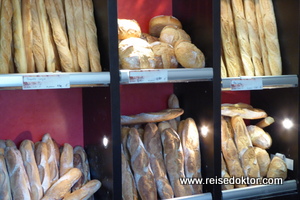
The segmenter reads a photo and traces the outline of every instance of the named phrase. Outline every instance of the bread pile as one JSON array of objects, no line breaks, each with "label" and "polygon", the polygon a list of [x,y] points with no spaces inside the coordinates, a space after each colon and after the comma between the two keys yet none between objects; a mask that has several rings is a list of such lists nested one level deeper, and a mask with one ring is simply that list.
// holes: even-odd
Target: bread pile
[{"label": "bread pile", "polygon": [[121,146],[122,152],[122,193],[123,199],[166,199],[185,196],[202,193],[202,185],[181,185],[179,178],[192,177],[201,178],[201,157],[198,130],[194,120],[191,117],[184,120],[180,120],[180,115],[184,112],[179,112],[173,113],[171,109],[179,109],[179,105],[177,97],[174,94],[169,97],[169,107],[171,110],[167,110],[155,113],[144,113],[134,116],[130,116],[130,120],[123,121],[122,132],[122,142]]},{"label": "bread pile", "polygon": [[67,0],[63,1],[59,0],[2,0],[0,4],[1,25],[0,28],[0,74],[11,73],[56,72],[54,71],[71,72],[101,72],[101,68],[97,37],[97,31],[95,23],[93,3],[92,0]]},{"label": "bread pile", "polygon": [[42,137],[42,140],[35,143],[30,140],[23,140],[18,149],[14,142],[10,140],[0,140],[0,181],[1,185],[0,190],[0,199],[7,199],[18,200],[22,199],[35,200],[65,199],[63,200],[86,199],[93,200],[93,195],[101,186],[101,182],[95,179],[91,180],[88,160],[85,150],[80,146],[73,147],[67,143],[61,146],[60,147],[48,133]]},{"label": "bread pile", "polygon": [[282,75],[282,67],[280,49],[278,38],[277,28],[274,10],[272,0],[221,0],[221,36],[222,44],[221,67],[221,77],[257,76]]},{"label": "bread pile", "polygon": [[149,23],[149,33],[143,33],[137,21],[128,19],[118,19],[119,56],[120,69],[161,69],[178,68],[179,65],[185,68],[201,68],[205,66],[205,57],[201,50],[196,47],[191,41],[190,37],[182,28],[181,22],[173,16],[159,15],[151,19]]},{"label": "bread pile", "polygon": [[[272,117],[268,116],[266,112],[260,109],[254,108],[250,105],[242,103],[235,104],[223,104],[221,108],[222,119],[221,122],[221,138],[222,160],[222,177],[243,177],[258,178],[262,177],[273,178],[282,178],[284,181],[287,177],[287,165],[282,158],[275,156],[271,159],[267,151],[267,149],[271,147],[272,143],[272,137],[262,129],[270,125],[275,121]],[[252,120],[255,119],[262,119],[256,125],[246,125],[244,119]],[[228,189],[244,187],[248,185],[223,185],[223,189]]]}]

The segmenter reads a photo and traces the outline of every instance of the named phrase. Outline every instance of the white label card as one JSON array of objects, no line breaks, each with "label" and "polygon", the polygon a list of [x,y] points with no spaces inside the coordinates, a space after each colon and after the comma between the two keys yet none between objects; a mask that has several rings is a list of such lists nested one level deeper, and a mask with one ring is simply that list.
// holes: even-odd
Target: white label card
[{"label": "white label card", "polygon": [[263,87],[262,78],[243,78],[239,79],[235,79],[231,80],[231,90],[259,90],[263,89]]},{"label": "white label card", "polygon": [[23,78],[23,84],[22,86],[23,90],[43,89],[57,89],[70,88],[70,79],[68,74],[52,74],[50,75],[24,75]]},{"label": "white label card", "polygon": [[141,71],[129,71],[129,83],[150,83],[163,82],[167,82],[168,80],[168,71],[166,70],[143,70]]}]

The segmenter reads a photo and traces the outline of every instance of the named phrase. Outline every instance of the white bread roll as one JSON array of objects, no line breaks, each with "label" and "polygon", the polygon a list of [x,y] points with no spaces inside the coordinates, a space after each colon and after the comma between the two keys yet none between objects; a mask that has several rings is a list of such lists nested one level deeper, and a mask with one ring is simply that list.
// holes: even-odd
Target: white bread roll
[{"label": "white bread roll", "polygon": [[133,37],[136,38],[140,38],[141,36],[141,29],[137,21],[133,19],[118,19],[118,39],[122,40]]},{"label": "white bread roll", "polygon": [[9,175],[7,170],[6,163],[4,155],[4,148],[1,148],[0,146],[0,186],[1,184],[0,191],[0,199],[3,200],[12,200],[12,196],[11,192],[10,181]]},{"label": "white bread roll", "polygon": [[157,41],[150,44],[151,46],[152,51],[153,51],[156,62],[155,68],[166,69],[172,68],[176,68],[178,67],[178,63],[175,56],[175,52],[173,46],[172,46],[169,44],[162,42]]},{"label": "white bread roll", "polygon": [[157,37],[159,37],[162,29],[166,26],[168,25],[172,25],[177,27],[181,29],[182,29],[182,25],[181,23],[176,17],[168,15],[158,15],[160,16],[156,16],[150,19],[149,24],[149,31],[150,35]]}]

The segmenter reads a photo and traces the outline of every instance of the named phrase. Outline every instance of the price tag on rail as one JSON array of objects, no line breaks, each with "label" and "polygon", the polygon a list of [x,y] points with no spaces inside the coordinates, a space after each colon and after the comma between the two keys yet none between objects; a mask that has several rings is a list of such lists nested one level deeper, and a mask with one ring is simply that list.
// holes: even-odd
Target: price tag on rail
[{"label": "price tag on rail", "polygon": [[23,78],[23,84],[22,86],[23,90],[45,89],[57,89],[70,88],[70,79],[68,74],[51,74],[49,75],[24,75]]},{"label": "price tag on rail", "polygon": [[230,84],[231,90],[259,90],[263,89],[263,85],[262,78],[258,77],[250,78],[248,77],[246,78],[232,79]]},{"label": "price tag on rail", "polygon": [[132,71],[129,71],[129,83],[151,83],[164,82],[168,81],[168,71],[166,70],[136,70]]}]

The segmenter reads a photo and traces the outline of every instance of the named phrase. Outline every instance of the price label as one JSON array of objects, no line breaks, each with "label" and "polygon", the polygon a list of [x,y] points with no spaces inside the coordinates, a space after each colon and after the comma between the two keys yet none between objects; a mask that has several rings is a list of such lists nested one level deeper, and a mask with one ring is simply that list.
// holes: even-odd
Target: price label
[{"label": "price label", "polygon": [[23,78],[23,84],[22,86],[23,90],[43,89],[57,89],[70,88],[70,80],[69,75],[65,74],[53,74],[49,75],[24,75]]},{"label": "price label", "polygon": [[129,83],[150,83],[163,82],[167,82],[168,80],[168,74],[167,70],[144,70],[140,71],[130,71],[129,74]]},{"label": "price label", "polygon": [[239,79],[235,79],[231,80],[231,90],[259,90],[263,89],[263,87],[262,78],[243,78]]}]

